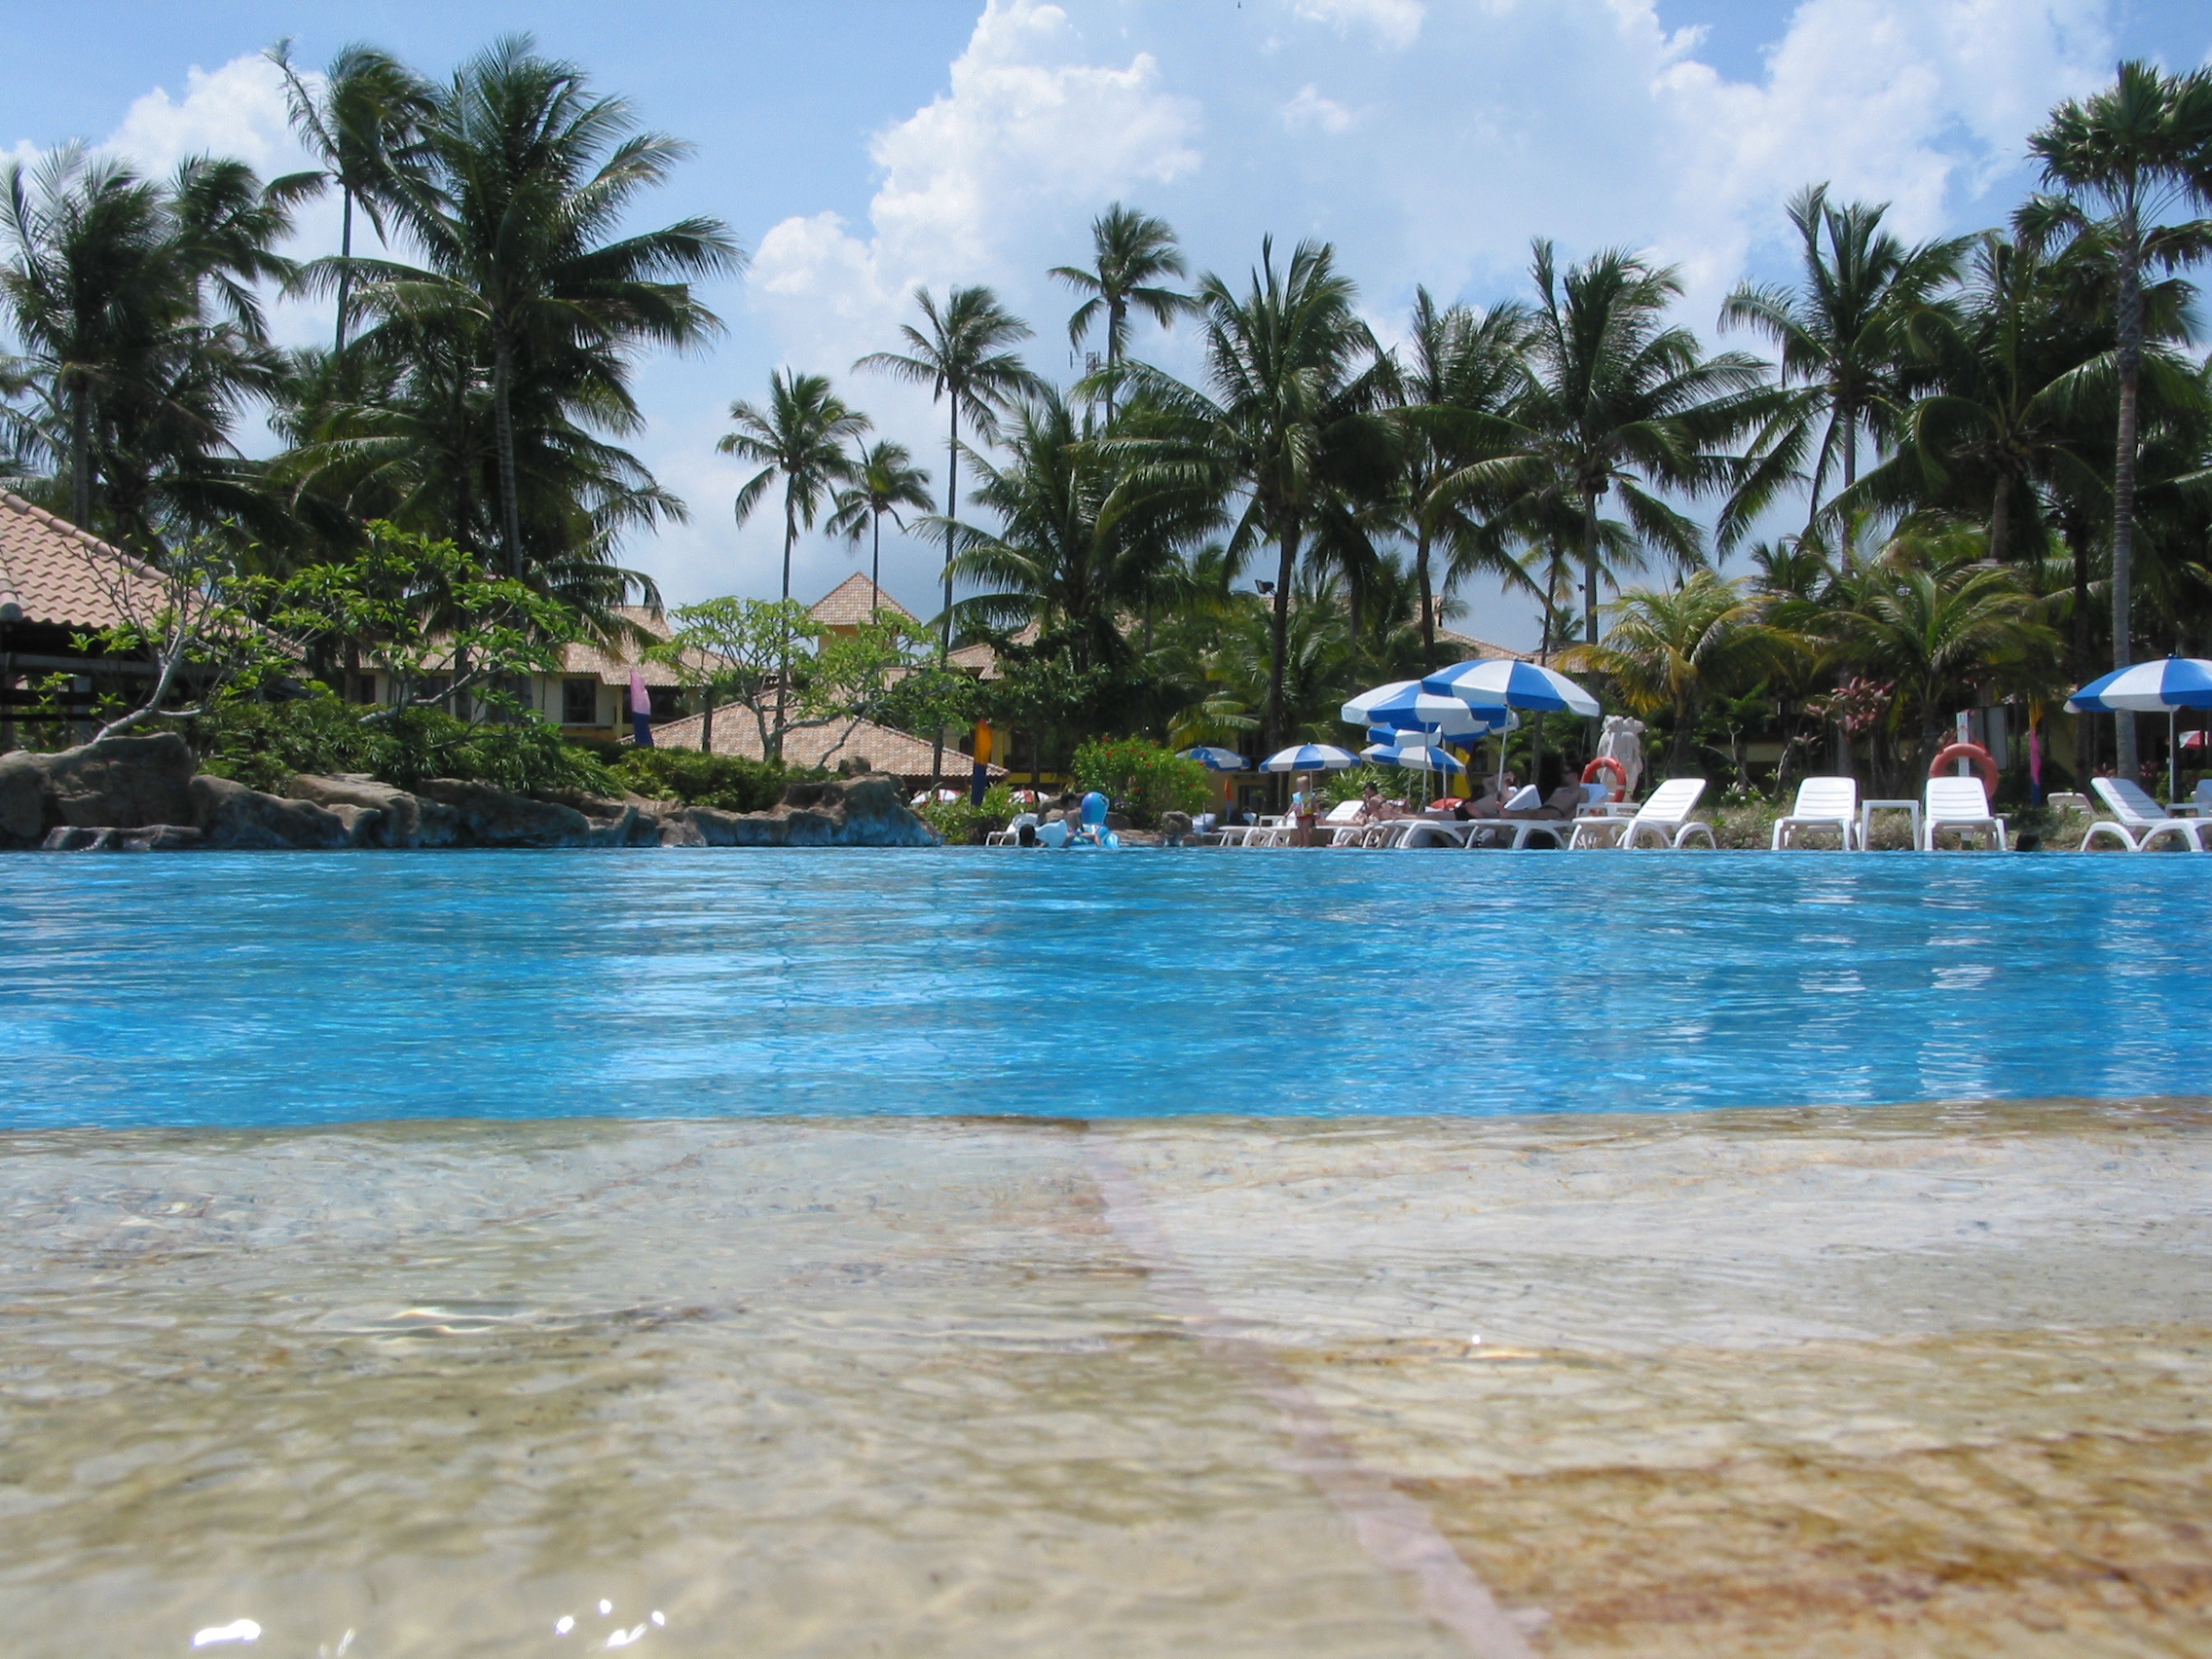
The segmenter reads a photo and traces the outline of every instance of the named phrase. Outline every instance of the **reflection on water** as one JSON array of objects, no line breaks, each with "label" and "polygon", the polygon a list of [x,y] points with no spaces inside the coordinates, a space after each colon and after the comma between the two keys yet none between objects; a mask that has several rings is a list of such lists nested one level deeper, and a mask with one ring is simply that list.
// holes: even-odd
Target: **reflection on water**
[{"label": "reflection on water", "polygon": [[214,1651],[358,1656],[608,1651],[768,1655],[1443,1655],[1486,1650],[1435,1612],[1423,1578],[1338,1488],[1366,1481],[1447,1544],[1506,1623],[1491,1650],[1575,1654],[2110,1654],[2204,1649],[2211,1638],[2212,1121],[2192,1108],[2054,1106],[1624,1119],[1076,1124],[954,1122],[437,1124],[312,1130],[21,1134],[0,1141],[0,1610],[11,1655]]}]

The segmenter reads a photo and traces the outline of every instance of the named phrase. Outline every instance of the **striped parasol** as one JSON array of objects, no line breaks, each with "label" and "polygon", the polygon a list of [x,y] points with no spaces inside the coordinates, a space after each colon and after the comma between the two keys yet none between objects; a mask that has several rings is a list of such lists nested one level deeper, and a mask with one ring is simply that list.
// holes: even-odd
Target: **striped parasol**
[{"label": "striped parasol", "polygon": [[1448,667],[1424,678],[1419,683],[1425,691],[1453,695],[1475,707],[1503,707],[1597,717],[1603,712],[1596,698],[1567,677],[1540,665],[1508,659],[1478,659]]}]

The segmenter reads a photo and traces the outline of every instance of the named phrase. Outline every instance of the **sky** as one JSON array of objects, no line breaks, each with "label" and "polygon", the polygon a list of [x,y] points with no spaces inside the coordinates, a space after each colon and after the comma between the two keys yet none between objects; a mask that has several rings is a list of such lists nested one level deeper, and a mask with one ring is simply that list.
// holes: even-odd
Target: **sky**
[{"label": "sky", "polygon": [[[1738,280],[1789,276],[1782,203],[1807,181],[1892,205],[1891,223],[1913,239],[1993,226],[2032,184],[2024,139],[2055,99],[2095,89],[2123,55],[2191,68],[2212,57],[2212,11],[2197,0],[631,0],[626,4],[223,0],[79,0],[67,7],[0,0],[10,69],[0,143],[24,156],[72,137],[110,147],[154,169],[200,150],[240,156],[270,174],[303,166],[264,48],[286,36],[309,66],[354,39],[376,43],[437,76],[499,34],[525,28],[696,154],[641,211],[639,225],[704,211],[723,218],[752,255],[751,271],[705,293],[727,326],[710,350],[642,364],[643,460],[690,505],[690,518],[622,550],[673,602],[776,591],[781,515],[734,525],[730,502],[747,472],[714,451],[733,398],[760,401],[778,365],[824,373],[942,479],[942,423],[923,392],[850,367],[865,352],[895,347],[916,284],[990,283],[1033,326],[1032,366],[1067,378],[1074,295],[1045,272],[1085,259],[1091,217],[1119,199],[1169,219],[1196,268],[1241,279],[1265,238],[1331,240],[1379,336],[1394,339],[1416,287],[1486,305],[1524,292],[1530,238],[1550,237],[1568,260],[1618,244],[1680,267],[1683,319],[1716,345],[1753,344],[1714,329],[1720,299]],[[887,536],[884,585],[918,611],[931,611],[940,545]],[[1510,645],[1533,645],[1533,610],[1487,587],[1468,591],[1464,628]],[[809,599],[861,566],[853,548],[815,533],[797,548],[793,592]],[[1139,331],[1135,351],[1177,373],[1196,371],[1191,329]],[[303,212],[292,252],[335,251],[338,209],[330,201]],[[328,307],[282,306],[276,325],[287,343],[328,338]]]}]

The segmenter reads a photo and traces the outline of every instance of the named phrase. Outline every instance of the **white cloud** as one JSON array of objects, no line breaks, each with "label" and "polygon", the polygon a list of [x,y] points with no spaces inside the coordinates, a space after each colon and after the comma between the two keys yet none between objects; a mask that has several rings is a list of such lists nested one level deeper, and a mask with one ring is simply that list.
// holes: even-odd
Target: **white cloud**
[{"label": "white cloud", "polygon": [[[181,99],[159,87],[136,99],[99,147],[129,160],[141,173],[164,175],[188,156],[206,155],[242,160],[267,179],[315,166],[291,131],[280,74],[259,54],[237,58],[212,71],[190,68]],[[294,233],[281,251],[303,260],[338,251],[340,208],[334,197],[326,195],[294,207]],[[271,334],[277,344],[289,347],[327,343],[335,314],[326,303],[283,301],[270,306]]]},{"label": "white cloud", "polygon": [[1309,83],[1300,89],[1296,95],[1280,107],[1283,124],[1293,130],[1314,126],[1329,133],[1342,133],[1355,124],[1357,117],[1353,111],[1320,93],[1315,84]]},{"label": "white cloud", "polygon": [[1421,0],[1293,0],[1293,12],[1302,18],[1335,25],[1342,32],[1356,26],[1370,30],[1382,45],[1400,50],[1409,46],[1419,37],[1426,12]]},{"label": "white cloud", "polygon": [[265,175],[306,168],[310,164],[290,132],[280,75],[275,66],[258,55],[238,58],[209,73],[196,66],[188,71],[185,95],[179,100],[160,87],[136,99],[103,146],[128,156],[149,172],[164,173],[188,155],[210,154],[243,160]]},{"label": "white cloud", "polygon": [[[846,367],[863,353],[894,345],[914,287],[990,281],[1023,305],[1047,265],[1078,255],[1089,218],[1117,196],[1184,180],[1200,166],[1198,104],[1163,89],[1161,63],[1147,51],[1095,62],[1066,9],[1037,0],[989,0],[963,54],[951,64],[948,92],[873,137],[869,154],[882,174],[863,227],[830,213],[786,218],[761,237],[749,283],[749,308],[770,326],[779,359],[833,374],[875,417],[879,429],[909,444],[940,479],[944,456],[940,416],[922,392],[880,377],[846,382]],[[735,565],[757,588],[781,548],[773,535],[749,528],[740,537]],[[806,577],[822,581],[843,575],[849,558],[816,539],[799,556]],[[682,561],[703,560],[716,536],[689,536]],[[1055,331],[1046,325],[1032,356],[1050,368]],[[737,474],[725,463],[714,487],[726,499]]]}]

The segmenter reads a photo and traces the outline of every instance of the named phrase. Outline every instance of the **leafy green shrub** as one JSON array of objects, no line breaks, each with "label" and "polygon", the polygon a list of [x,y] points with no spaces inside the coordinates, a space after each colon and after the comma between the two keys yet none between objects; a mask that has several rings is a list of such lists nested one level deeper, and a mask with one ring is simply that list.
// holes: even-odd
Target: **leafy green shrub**
[{"label": "leafy green shrub", "polygon": [[1105,793],[1116,809],[1125,813],[1134,828],[1153,829],[1167,811],[1201,812],[1213,793],[1207,769],[1162,746],[1133,737],[1088,741],[1077,749],[1070,767],[1077,790]]},{"label": "leafy green shrub", "polygon": [[238,700],[220,705],[195,722],[192,737],[205,770],[273,793],[293,773],[365,773],[406,790],[436,776],[481,782],[511,791],[579,790],[603,795],[621,793],[616,777],[599,757],[564,740],[557,730],[535,719],[509,723],[475,723],[427,708],[407,709],[374,724],[362,721],[363,710],[326,694],[270,704]]},{"label": "leafy green shrub", "polygon": [[193,722],[189,738],[201,756],[201,769],[272,793],[295,773],[369,773],[382,776],[396,755],[391,734],[361,724],[361,709],[325,692],[306,699],[272,703],[238,700],[221,703]]},{"label": "leafy green shrub", "polygon": [[706,754],[695,750],[620,748],[610,758],[612,772],[626,790],[654,798],[673,798],[689,805],[703,805],[732,812],[764,811],[776,805],[793,773],[775,763],[739,756]]},{"label": "leafy green shrub", "polygon": [[988,788],[980,806],[973,805],[965,793],[956,801],[928,801],[916,809],[917,815],[942,837],[948,846],[980,845],[986,832],[1005,828],[1014,814],[1009,786],[1001,782]]}]

